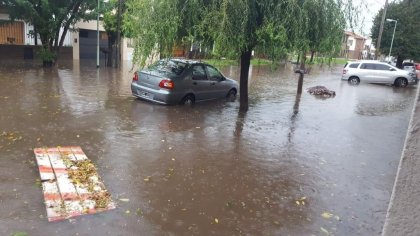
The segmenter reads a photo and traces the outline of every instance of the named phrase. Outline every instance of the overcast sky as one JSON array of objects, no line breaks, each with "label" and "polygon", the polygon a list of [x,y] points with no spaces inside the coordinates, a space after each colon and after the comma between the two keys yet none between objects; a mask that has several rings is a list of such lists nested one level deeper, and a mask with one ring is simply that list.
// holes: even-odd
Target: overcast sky
[{"label": "overcast sky", "polygon": [[364,34],[362,35],[368,36],[370,35],[371,29],[373,23],[373,19],[378,12],[385,4],[385,0],[352,0],[356,3],[354,4],[359,4],[362,6],[361,13],[361,20],[360,25],[356,26],[356,29],[354,29],[357,33]]}]

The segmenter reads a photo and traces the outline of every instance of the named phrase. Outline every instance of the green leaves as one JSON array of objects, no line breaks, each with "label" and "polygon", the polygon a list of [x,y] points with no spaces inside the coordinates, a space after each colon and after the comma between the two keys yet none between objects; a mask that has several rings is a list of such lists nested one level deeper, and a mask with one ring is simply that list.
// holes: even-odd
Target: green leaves
[{"label": "green leaves", "polygon": [[[398,21],[396,28],[394,43],[393,44],[392,55],[395,56],[399,55],[403,59],[407,59],[420,60],[420,47],[418,43],[420,40],[420,31],[418,30],[420,27],[420,1],[413,1],[406,0],[389,4],[387,11],[387,18],[393,19]],[[394,22],[389,22],[385,21],[382,37],[380,51],[384,54],[388,54],[391,44],[394,27],[395,26]],[[374,43],[377,42],[383,9],[381,9],[374,18],[374,23],[371,32]]]},{"label": "green leaves", "polygon": [[124,19],[123,29],[131,34],[135,37],[135,42],[134,61],[139,62],[142,66],[146,64],[147,59],[158,54],[163,55],[170,55],[175,42],[181,21],[181,16],[177,10],[177,1],[156,0],[152,1],[148,0],[129,0],[126,2],[127,6],[127,10]]}]

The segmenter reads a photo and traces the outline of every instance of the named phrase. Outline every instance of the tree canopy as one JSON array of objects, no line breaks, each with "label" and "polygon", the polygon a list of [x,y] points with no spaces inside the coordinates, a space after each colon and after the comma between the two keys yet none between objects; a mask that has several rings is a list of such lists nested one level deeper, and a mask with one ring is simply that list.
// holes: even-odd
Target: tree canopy
[{"label": "tree canopy", "polygon": [[325,53],[333,53],[340,47],[341,39],[345,25],[344,14],[346,7],[340,0],[205,0],[175,0],[171,1],[163,0],[128,0],[124,24],[125,29],[132,32],[136,42],[134,60],[143,65],[148,57],[158,47],[161,54],[170,55],[172,48],[177,40],[186,39],[197,40],[214,46],[215,53],[220,56],[241,58],[240,90],[240,97],[241,109],[246,110],[248,106],[248,74],[251,56],[254,50],[274,60],[284,57],[288,53],[297,51],[305,54],[308,50],[321,51]]},{"label": "tree canopy", "polygon": [[[420,60],[420,44],[418,43],[420,40],[420,1],[402,0],[404,1],[390,3],[387,10],[386,18],[389,19],[398,20],[397,24],[395,34],[392,50],[392,56],[397,57],[397,66],[401,67],[404,59]],[[383,54],[388,54],[390,49],[395,23],[396,22],[389,22],[385,21],[381,44],[381,48],[377,49]],[[376,42],[378,37],[383,9],[381,9],[374,18],[374,23],[371,31],[372,35],[372,39]]]},{"label": "tree canopy", "polygon": [[[7,9],[11,19],[13,20],[18,19],[23,20],[33,25],[35,30],[31,34],[40,36],[44,51],[44,59],[55,60],[58,55],[60,47],[62,46],[66,35],[71,25],[82,19],[86,20],[90,18],[89,12],[96,7],[96,0],[5,0],[1,2]],[[60,38],[60,30],[63,29],[62,33]]]}]

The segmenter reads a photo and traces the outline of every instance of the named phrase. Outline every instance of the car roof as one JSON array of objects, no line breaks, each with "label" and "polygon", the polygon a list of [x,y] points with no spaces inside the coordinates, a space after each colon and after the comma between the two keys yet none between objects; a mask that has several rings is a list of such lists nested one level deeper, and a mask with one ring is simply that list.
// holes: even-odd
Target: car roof
[{"label": "car roof", "polygon": [[196,60],[194,60],[182,58],[170,58],[169,60],[180,62],[190,64],[204,63]]},{"label": "car roof", "polygon": [[359,60],[357,61],[352,62],[355,63],[372,63],[381,64],[388,65],[393,66],[389,64],[390,63],[384,62],[383,62],[375,60]]}]

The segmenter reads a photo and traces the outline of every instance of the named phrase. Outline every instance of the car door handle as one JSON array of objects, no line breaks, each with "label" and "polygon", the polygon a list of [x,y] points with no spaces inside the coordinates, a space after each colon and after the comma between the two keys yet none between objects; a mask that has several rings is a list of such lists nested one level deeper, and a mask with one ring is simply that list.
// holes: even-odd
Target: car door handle
[{"label": "car door handle", "polygon": [[197,82],[193,82],[193,85],[197,85]]},{"label": "car door handle", "polygon": [[215,85],[217,83],[214,82],[212,83],[211,84],[211,85]]}]

